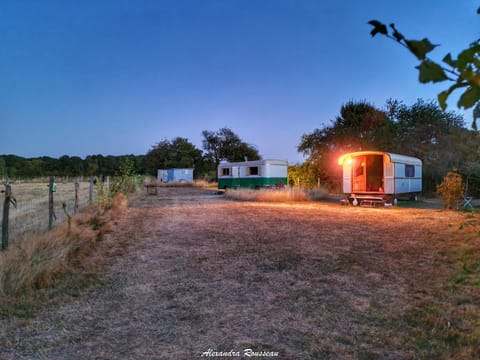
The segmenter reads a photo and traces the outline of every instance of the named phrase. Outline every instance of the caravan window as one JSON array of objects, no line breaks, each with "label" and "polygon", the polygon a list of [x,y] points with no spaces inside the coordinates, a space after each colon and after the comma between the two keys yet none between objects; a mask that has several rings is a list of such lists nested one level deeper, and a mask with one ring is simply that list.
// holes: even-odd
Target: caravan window
[{"label": "caravan window", "polygon": [[414,177],[415,175],[415,169],[414,165],[407,165],[406,163],[405,168],[405,177]]},{"label": "caravan window", "polygon": [[230,170],[232,169],[228,168],[222,168],[222,176],[229,176],[231,175]]},{"label": "caravan window", "polygon": [[248,167],[247,170],[247,174],[248,176],[255,175],[259,175],[259,168],[257,167]]}]

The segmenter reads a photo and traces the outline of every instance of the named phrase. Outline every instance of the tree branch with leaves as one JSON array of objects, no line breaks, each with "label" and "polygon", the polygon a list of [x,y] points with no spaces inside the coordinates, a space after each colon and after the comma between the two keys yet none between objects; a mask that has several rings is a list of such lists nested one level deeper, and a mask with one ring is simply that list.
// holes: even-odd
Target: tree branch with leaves
[{"label": "tree branch with leaves", "polygon": [[[405,38],[403,34],[398,31],[393,23],[388,26],[381,22],[376,20],[372,20],[367,23],[374,27],[370,32],[372,37],[381,34],[398,43],[410,51],[421,63],[416,67],[419,71],[419,81],[422,83],[434,83],[448,81],[453,83],[445,90],[438,94],[438,101],[442,110],[446,110],[448,97],[456,90],[464,90],[457,103],[458,108],[468,109],[480,104],[480,38],[471,43],[469,47],[459,53],[456,59],[449,53],[445,55],[441,64],[426,56],[438,46],[434,44],[427,38],[420,40],[412,40]],[[477,14],[480,14],[480,8],[477,8]]]}]

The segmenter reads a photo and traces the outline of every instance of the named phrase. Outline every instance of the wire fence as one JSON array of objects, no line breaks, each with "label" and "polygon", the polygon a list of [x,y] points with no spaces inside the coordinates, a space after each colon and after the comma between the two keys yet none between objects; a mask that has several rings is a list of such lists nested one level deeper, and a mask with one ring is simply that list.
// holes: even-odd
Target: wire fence
[{"label": "wire fence", "polygon": [[[49,226],[49,179],[44,180],[30,181],[17,181],[10,183],[11,193],[15,201],[15,206],[10,206],[8,219],[8,235],[12,243],[17,238],[29,234],[42,232],[47,230]],[[53,194],[53,226],[64,222],[67,218],[63,206],[65,203],[65,209],[70,216],[76,211],[80,210],[88,205],[90,200],[95,201],[96,192],[90,190],[91,185],[88,179],[60,179],[55,182],[55,190]],[[0,209],[2,220],[5,206]],[[77,193],[77,201],[75,201],[75,194]],[[76,191],[76,182],[78,182],[77,192]]]}]

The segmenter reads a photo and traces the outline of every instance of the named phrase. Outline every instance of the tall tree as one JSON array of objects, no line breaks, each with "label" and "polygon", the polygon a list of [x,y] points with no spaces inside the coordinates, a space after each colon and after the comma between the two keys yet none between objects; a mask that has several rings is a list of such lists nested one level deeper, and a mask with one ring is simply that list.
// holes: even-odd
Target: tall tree
[{"label": "tall tree", "polygon": [[336,162],[339,156],[344,153],[362,150],[375,150],[393,152],[418,157],[424,162],[424,189],[428,191],[434,191],[436,185],[450,169],[457,168],[465,175],[468,169],[473,167],[480,162],[480,134],[476,131],[471,131],[465,128],[463,118],[454,112],[443,112],[435,102],[426,102],[420,99],[410,107],[395,100],[388,100],[385,112],[371,107],[363,103],[348,103],[343,106],[338,117],[331,125],[323,127],[303,136],[298,150],[308,157],[307,161],[317,170],[316,176],[323,183],[328,182],[339,185],[340,169]]},{"label": "tall tree", "polygon": [[202,132],[203,138],[203,148],[206,152],[205,156],[206,160],[212,162],[216,169],[221,161],[244,161],[246,157],[249,160],[257,160],[261,158],[257,149],[253,146],[242,141],[238,135],[228,128],[222,128],[217,131],[208,131],[206,130]]},{"label": "tall tree", "polygon": [[385,112],[376,108],[371,104],[365,101],[349,101],[341,107],[340,114],[331,124],[316,129],[311,133],[303,135],[297,150],[308,157],[307,161],[314,170],[309,173],[317,177],[313,182],[336,184],[340,175],[340,170],[337,163],[338,157],[344,153],[365,150],[382,150],[387,145],[392,146],[389,142],[393,137],[394,127],[387,117]]},{"label": "tall tree", "polygon": [[428,152],[435,148],[441,147],[441,143],[446,135],[454,128],[464,128],[464,122],[463,117],[453,112],[445,112],[433,101],[426,102],[419,98],[412,106],[408,106],[402,103],[398,103],[394,109],[391,109],[391,116],[397,127],[395,138],[396,142],[396,148],[405,154],[422,158]]},{"label": "tall tree", "polygon": [[202,152],[198,149],[185,138],[177,137],[172,140],[162,140],[150,149],[146,155],[145,162],[147,172],[151,174],[156,174],[158,169],[177,168],[190,168],[199,166],[202,160]]},{"label": "tall tree", "polygon": [[396,108],[392,110],[392,119],[398,128],[395,137],[395,151],[404,154],[421,158],[424,164],[423,169],[424,187],[425,191],[434,191],[435,187],[443,178],[446,173],[454,168],[464,172],[466,168],[480,159],[477,154],[479,148],[478,135],[465,128],[463,117],[456,113],[443,111],[434,101],[426,102],[420,99],[411,106],[399,103]]}]

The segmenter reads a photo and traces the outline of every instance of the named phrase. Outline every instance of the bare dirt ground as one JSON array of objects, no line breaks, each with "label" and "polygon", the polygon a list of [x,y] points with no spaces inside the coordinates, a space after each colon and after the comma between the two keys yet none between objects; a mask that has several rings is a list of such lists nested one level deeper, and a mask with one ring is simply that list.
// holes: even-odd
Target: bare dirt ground
[{"label": "bare dirt ground", "polygon": [[[415,309],[435,301],[458,268],[454,255],[457,242],[477,248],[479,241],[466,225],[465,214],[435,210],[355,208],[328,203],[298,203],[282,204],[227,201],[212,191],[192,188],[162,188],[157,195],[143,195],[136,198],[120,221],[116,231],[108,236],[130,244],[127,254],[115,259],[106,267],[101,284],[39,311],[34,317],[26,319],[13,318],[0,320],[0,359],[196,359],[224,352],[242,359],[246,348],[280,359],[414,359],[418,351],[409,334],[416,329],[410,318]],[[455,320],[445,313],[439,329],[455,327]],[[469,302],[465,311],[474,311],[478,305]]]}]

